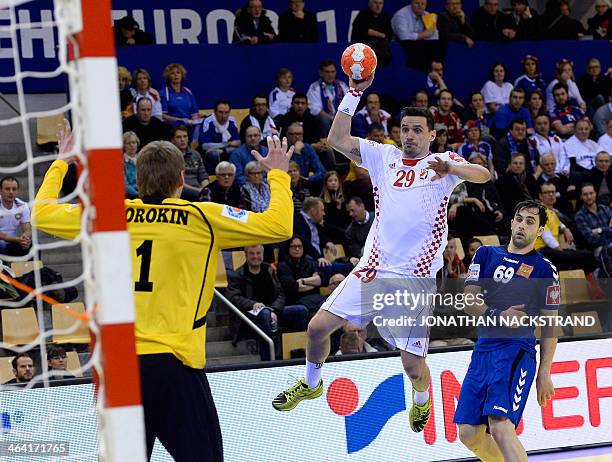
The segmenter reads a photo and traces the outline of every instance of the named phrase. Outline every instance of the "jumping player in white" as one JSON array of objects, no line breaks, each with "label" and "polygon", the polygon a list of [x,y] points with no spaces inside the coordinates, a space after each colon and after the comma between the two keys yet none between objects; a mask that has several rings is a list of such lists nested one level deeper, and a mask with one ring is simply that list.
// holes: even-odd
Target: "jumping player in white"
[{"label": "jumping player in white", "polygon": [[[375,310],[369,297],[362,296],[367,289],[382,280],[401,280],[413,294],[434,294],[436,290],[435,275],[443,265],[443,252],[447,243],[447,204],[452,191],[463,181],[485,183],[491,178],[488,170],[481,166],[468,163],[460,156],[451,152],[433,154],[428,150],[436,135],[433,117],[429,110],[413,107],[404,108],[401,118],[401,135],[402,149],[350,136],[351,120],[363,92],[373,81],[373,74],[368,80],[357,83],[351,79],[350,88],[338,108],[328,138],[329,144],[358,165],[368,170],[371,178],[376,208],[374,221],[369,233],[361,260],[353,272],[334,291],[309,323],[306,356],[306,376],[273,400],[273,405],[279,412],[294,409],[300,401],[319,397],[323,392],[321,373],[322,366],[330,351],[330,335],[347,322],[365,326],[384,311]],[[413,385],[413,403],[410,413],[410,425],[413,431],[420,432],[426,426],[431,410],[429,390],[430,373],[425,360],[428,348],[428,330],[422,328],[417,334],[410,328],[401,333],[395,328],[378,326],[380,334],[389,344],[400,349],[402,365]],[[402,314],[410,316],[430,314],[433,307],[427,302],[407,309]]]}]

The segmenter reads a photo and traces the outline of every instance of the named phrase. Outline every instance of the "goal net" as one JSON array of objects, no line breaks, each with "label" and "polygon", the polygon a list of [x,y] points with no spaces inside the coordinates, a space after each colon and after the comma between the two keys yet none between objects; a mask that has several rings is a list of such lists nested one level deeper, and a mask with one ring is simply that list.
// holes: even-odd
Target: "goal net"
[{"label": "goal net", "polygon": [[[130,258],[123,206],[123,163],[116,65],[111,25],[110,0],[0,0],[0,170],[2,202],[0,209],[0,311],[1,316],[0,381],[0,460],[70,460],[144,461],[144,431],[133,327],[134,315]],[[70,241],[37,231],[30,223],[35,196],[49,166],[57,157],[55,150],[57,135],[64,118],[70,119],[75,142],[72,154],[79,160],[70,167],[58,201],[81,207],[81,232]],[[42,95],[33,93],[41,79],[51,79],[64,90],[60,93]],[[55,46],[38,51],[32,44],[31,33],[46,34]],[[35,56],[53,54],[55,63],[52,69],[40,69]]]}]

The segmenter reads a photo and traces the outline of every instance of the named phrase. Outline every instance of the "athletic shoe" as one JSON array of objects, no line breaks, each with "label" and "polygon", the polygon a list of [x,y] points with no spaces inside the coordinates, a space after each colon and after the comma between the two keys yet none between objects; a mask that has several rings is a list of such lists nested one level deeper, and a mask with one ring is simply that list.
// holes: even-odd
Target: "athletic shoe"
[{"label": "athletic shoe", "polygon": [[293,409],[303,400],[314,399],[320,397],[323,393],[323,383],[321,379],[316,388],[309,388],[304,378],[301,378],[290,388],[282,392],[273,400],[272,404],[275,409],[279,411],[288,411]]},{"label": "athletic shoe", "polygon": [[414,401],[414,388],[413,391],[413,403],[409,415],[409,419],[411,430],[417,433],[423,431],[430,417],[431,411],[431,396],[425,404],[418,406]]}]

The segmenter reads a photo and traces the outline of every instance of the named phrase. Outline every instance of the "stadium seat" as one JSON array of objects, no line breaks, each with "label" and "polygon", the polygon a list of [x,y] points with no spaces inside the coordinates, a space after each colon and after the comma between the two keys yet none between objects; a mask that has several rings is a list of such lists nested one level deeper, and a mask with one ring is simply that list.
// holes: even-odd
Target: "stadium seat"
[{"label": "stadium seat", "polygon": [[282,341],[283,359],[291,359],[291,351],[297,349],[306,349],[307,337],[307,331],[301,332],[286,333],[282,334]]},{"label": "stadium seat", "polygon": [[465,254],[464,250],[463,245],[460,238],[458,237],[457,237],[452,240],[454,241],[456,245],[457,253],[458,257],[462,260],[465,258]]},{"label": "stadium seat", "polygon": [[40,269],[44,266],[42,260],[34,260],[32,261],[16,261],[11,263],[11,268],[14,273],[16,277],[20,277],[34,270]]},{"label": "stadium seat", "polygon": [[559,271],[561,290],[561,304],[565,305],[590,302],[591,300],[588,288],[588,284],[583,270],[579,269],[577,270],[573,270]]},{"label": "stadium seat", "polygon": [[319,291],[320,293],[320,295],[327,296],[331,294],[331,289],[328,287],[320,287]]},{"label": "stadium seat", "polygon": [[211,183],[215,181],[216,179],[216,175],[209,175],[209,183]]},{"label": "stadium seat", "polygon": [[9,357],[0,357],[0,384],[3,384],[12,379],[16,377],[13,372],[13,368],[11,362],[15,356]]},{"label": "stadium seat", "polygon": [[217,289],[223,288],[227,288],[228,284],[227,273],[225,267],[222,253],[219,253],[217,260],[217,268],[215,282],[214,287]]},{"label": "stadium seat", "polygon": [[484,245],[499,246],[500,244],[499,237],[496,235],[488,235],[484,236],[474,236],[474,238],[479,239],[483,244]]},{"label": "stadium seat", "polygon": [[78,353],[74,351],[67,351],[67,357],[68,361],[67,366],[68,371],[71,371],[75,377],[83,377],[83,372],[74,372],[82,366],[79,359]]},{"label": "stadium seat", "polygon": [[571,314],[572,319],[580,318],[589,316],[594,318],[595,322],[593,326],[582,326],[574,325],[573,330],[573,335],[576,336],[576,335],[595,334],[602,333],[603,331],[597,311],[584,311],[582,312],[576,312]]},{"label": "stadium seat", "polygon": [[231,252],[232,264],[232,269],[235,270],[241,266],[246,262],[246,256],[244,251],[233,251]]},{"label": "stadium seat", "polygon": [[44,145],[50,143],[57,143],[57,138],[58,126],[61,125],[65,117],[63,113],[50,116],[36,118],[36,128],[37,134],[36,143],[39,145]]},{"label": "stadium seat", "polygon": [[75,344],[89,344],[91,340],[87,324],[66,312],[65,306],[76,312],[85,313],[85,308],[83,303],[78,303],[72,303],[52,305],[52,322],[53,330],[65,330],[73,328],[76,322],[78,326],[74,332],[62,334],[58,333],[53,335],[53,342],[60,344],[72,343]]},{"label": "stadium seat", "polygon": [[39,327],[35,312],[31,306],[26,308],[12,309],[6,308],[2,310],[1,316],[2,322],[2,326],[3,342],[8,345],[22,345],[34,342],[40,333]]}]

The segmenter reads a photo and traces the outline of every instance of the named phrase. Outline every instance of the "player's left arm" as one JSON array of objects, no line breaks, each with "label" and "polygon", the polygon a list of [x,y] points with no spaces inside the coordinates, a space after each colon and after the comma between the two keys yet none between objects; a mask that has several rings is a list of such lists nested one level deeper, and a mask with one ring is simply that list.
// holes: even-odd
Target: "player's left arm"
[{"label": "player's left arm", "polygon": [[432,179],[432,181],[438,180],[448,175],[454,175],[462,180],[477,183],[485,183],[491,180],[491,174],[485,167],[467,162],[464,158],[459,155],[451,152],[447,160],[446,160],[437,155],[433,161],[428,161],[430,169],[434,170],[436,174]]}]

